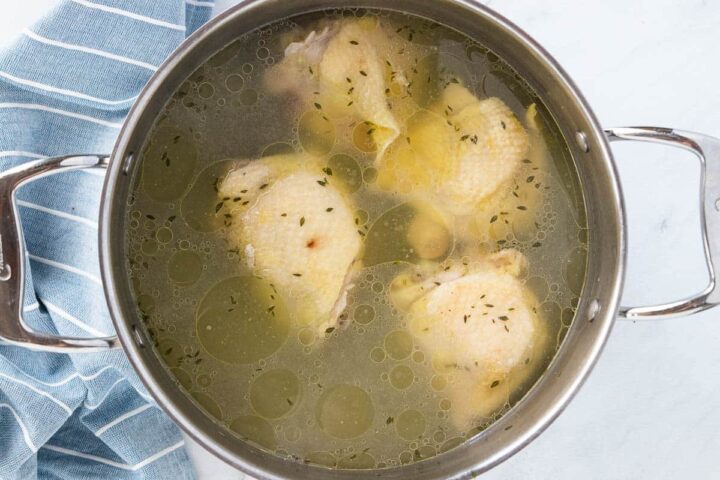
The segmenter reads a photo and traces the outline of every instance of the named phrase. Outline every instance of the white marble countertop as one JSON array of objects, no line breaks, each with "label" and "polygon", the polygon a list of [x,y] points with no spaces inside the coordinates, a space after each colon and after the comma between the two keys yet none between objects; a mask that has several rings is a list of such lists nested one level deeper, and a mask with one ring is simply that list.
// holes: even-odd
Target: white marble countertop
[{"label": "white marble countertop", "polygon": [[[482,478],[510,480],[519,479],[555,480],[717,478],[720,470],[720,310],[712,310],[690,318],[643,323],[617,322],[594,373],[564,413],[536,441]],[[720,2],[703,0],[545,0],[488,0],[483,2],[511,19],[547,48],[574,78],[604,126],[643,124],[680,128],[720,136]],[[648,145],[613,146],[623,183],[627,210],[630,246],[624,303],[633,304],[674,299],[699,291],[708,282],[699,232],[698,201],[699,166],[691,154]],[[0,42],[41,14],[53,0],[27,0],[3,6],[4,13],[0,18]],[[200,480],[243,479],[242,475],[191,442],[187,442]],[[216,0],[216,13],[239,1]]]}]

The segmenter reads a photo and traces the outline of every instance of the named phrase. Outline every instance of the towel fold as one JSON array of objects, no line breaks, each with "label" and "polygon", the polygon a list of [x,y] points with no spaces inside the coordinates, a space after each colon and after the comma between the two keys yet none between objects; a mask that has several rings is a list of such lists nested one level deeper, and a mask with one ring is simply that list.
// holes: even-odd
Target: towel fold
[{"label": "towel fold", "polygon": [[[0,172],[36,158],[66,154],[110,152],[122,122],[139,91],[161,63],[182,40],[210,17],[213,2],[194,0],[63,0],[43,19],[25,31],[14,43],[0,52]],[[195,477],[178,429],[148,395],[121,350],[89,354],[57,354],[34,352],[0,342],[0,479],[70,479],[113,478],[183,479]],[[103,294],[98,263],[97,222],[104,172],[78,171],[41,179],[19,189],[18,198],[28,257],[23,319],[31,329],[69,336],[106,336],[114,333]]]}]

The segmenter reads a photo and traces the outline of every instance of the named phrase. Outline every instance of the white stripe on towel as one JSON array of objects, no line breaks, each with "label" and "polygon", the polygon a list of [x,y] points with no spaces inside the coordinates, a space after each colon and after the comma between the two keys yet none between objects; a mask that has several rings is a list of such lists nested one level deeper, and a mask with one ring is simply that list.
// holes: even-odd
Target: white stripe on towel
[{"label": "white stripe on towel", "polygon": [[126,57],[101,50],[83,46],[50,39],[42,36],[26,28],[23,32],[27,37],[38,42],[64,49],[78,51],[99,56],[113,60],[147,69],[152,71],[156,71],[158,67],[149,63]]},{"label": "white stripe on towel", "polygon": [[30,152],[24,151],[18,151],[12,150],[14,151],[0,151],[0,158],[5,157],[19,157],[40,158],[46,158],[47,155]]},{"label": "white stripe on towel", "polygon": [[47,307],[48,311],[57,315],[75,325],[79,328],[93,335],[100,337],[105,337],[109,336],[109,335],[96,329],[92,326],[88,325],[61,308],[51,303],[46,300],[43,300],[44,305]]},{"label": "white stripe on towel", "polygon": [[122,382],[127,380],[127,378],[120,378],[113,383],[107,390],[103,396],[101,397],[100,401],[95,404],[88,404],[86,401],[84,404],[85,407],[90,410],[94,410],[100,406],[113,390],[116,386]]},{"label": "white stripe on towel", "polygon": [[10,376],[0,372],[0,378],[4,378],[15,383],[22,385],[35,392],[42,396],[47,398],[59,406],[69,414],[67,415],[71,415],[73,410],[66,404],[45,391],[39,389],[28,383],[18,379]]},{"label": "white stripe on towel", "polygon": [[185,25],[174,24],[172,23],[156,19],[118,8],[95,3],[85,0],[70,0],[87,8],[91,8],[123,16],[136,20],[155,25],[181,31],[185,31],[186,29]]},{"label": "white stripe on towel", "polygon": [[130,471],[135,471],[140,469],[166,455],[180,448],[184,445],[184,440],[177,443],[160,451],[144,460],[134,465],[132,465],[121,463],[101,457],[49,444],[46,444],[40,448],[51,450],[55,452],[93,461],[117,468]]},{"label": "white stripe on towel", "polygon": [[117,105],[133,101],[138,97],[133,97],[121,100],[109,100],[96,97],[79,92],[60,88],[34,81],[20,78],[7,73],[0,71],[0,76],[15,83],[29,86],[53,93],[57,93],[71,97],[92,101],[102,104],[111,105]]},{"label": "white stripe on towel", "polygon": [[95,431],[95,434],[98,436],[102,435],[107,430],[129,418],[141,413],[146,410],[153,407],[155,405],[149,403],[128,412],[118,417],[112,421]]},{"label": "white stripe on towel", "polygon": [[39,303],[37,302],[35,302],[31,304],[23,307],[23,312],[27,313],[38,309],[39,307]]},{"label": "white stripe on towel", "polygon": [[12,414],[15,418],[22,432],[23,438],[28,447],[35,453],[38,449],[33,443],[28,430],[24,424],[21,418],[11,405],[4,403],[0,403],[0,408],[4,407],[5,408],[9,409]]},{"label": "white stripe on towel", "polygon": [[107,370],[115,368],[111,365],[105,366],[96,372],[90,375],[86,376],[76,372],[70,375],[64,379],[56,382],[45,382],[36,378],[21,370],[17,365],[13,364],[14,367],[20,372],[27,377],[37,382],[46,386],[52,387],[56,387],[64,385],[77,378],[85,381],[92,380],[98,377]]},{"label": "white stripe on towel", "polygon": [[21,200],[17,200],[16,203],[21,206],[46,213],[83,224],[95,229],[99,228],[97,222],[82,217],[46,207],[33,203]]},{"label": "white stripe on towel", "polygon": [[83,173],[89,174],[94,176],[105,177],[106,173],[106,169],[104,168],[99,168],[95,167],[93,168],[89,168],[81,170],[79,170]]},{"label": "white stripe on towel", "polygon": [[52,113],[86,121],[113,128],[120,128],[123,124],[121,123],[112,122],[99,119],[89,116],[73,112],[50,107],[45,105],[28,103],[0,103],[0,108],[15,109],[37,110]]},{"label": "white stripe on towel", "polygon": [[209,7],[211,8],[215,6],[215,3],[212,1],[191,0],[186,0],[186,3],[190,5],[201,7]]},{"label": "white stripe on towel", "polygon": [[102,285],[102,282],[100,278],[93,274],[63,263],[41,257],[36,255],[28,254],[28,257],[32,260],[60,269],[82,276],[98,284],[98,285]]}]

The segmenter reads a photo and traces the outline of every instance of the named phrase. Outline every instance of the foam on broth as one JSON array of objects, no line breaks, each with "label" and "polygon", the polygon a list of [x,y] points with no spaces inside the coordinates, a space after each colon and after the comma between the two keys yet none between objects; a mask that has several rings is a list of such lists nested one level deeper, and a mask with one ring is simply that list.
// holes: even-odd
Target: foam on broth
[{"label": "foam on broth", "polygon": [[[484,429],[522,397],[551,360],[572,321],[584,278],[586,255],[586,223],[578,180],[562,137],[542,103],[508,65],[484,47],[441,25],[398,14],[346,10],[298,17],[251,32],[220,51],[184,82],[160,114],[143,150],[127,215],[127,267],[140,314],[155,344],[156,352],[181,387],[207,414],[239,436],[281,456],[328,467],[361,469],[400,465],[431,457],[458,445]],[[369,145],[362,124],[347,132],[322,119],[322,113],[268,92],[262,79],[266,70],[282,60],[287,43],[303,39],[320,18],[377,15],[397,32],[397,43],[417,44],[430,53],[417,61],[417,69],[433,73],[416,101],[428,103],[434,98],[433,87],[456,79],[481,98],[493,96],[502,99],[523,123],[528,106],[536,104],[537,118],[549,161],[543,166],[540,205],[529,214],[536,228],[521,231],[499,216],[491,238],[477,239],[474,250],[490,252],[513,248],[527,256],[529,267],[522,280],[537,298],[540,314],[552,339],[541,353],[528,358],[524,378],[493,415],[461,429],[450,420],[453,404],[447,393],[454,376],[434,370],[432,353],[422,349],[408,329],[406,314],[396,309],[389,297],[390,282],[419,259],[404,239],[412,210],[401,196],[378,191],[374,149]],[[217,178],[253,159],[302,150],[322,160],[343,183],[354,203],[356,223],[365,238],[364,267],[357,275],[345,309],[346,325],[321,333],[292,323],[292,312],[275,300],[271,283],[255,275],[243,259],[243,252],[224,235],[238,220],[218,213]],[[450,248],[442,261],[468,261],[459,248]],[[533,184],[536,176],[529,165],[526,183]]]}]

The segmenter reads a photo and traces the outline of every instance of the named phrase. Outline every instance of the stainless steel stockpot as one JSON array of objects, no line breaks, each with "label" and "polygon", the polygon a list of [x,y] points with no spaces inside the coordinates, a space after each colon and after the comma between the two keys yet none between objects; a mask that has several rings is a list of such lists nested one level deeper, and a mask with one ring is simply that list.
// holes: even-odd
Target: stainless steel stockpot
[{"label": "stainless steel stockpot", "polygon": [[[520,450],[537,436],[557,417],[580,387],[594,365],[617,316],[640,319],[685,315],[706,309],[720,302],[714,275],[714,261],[720,260],[720,221],[712,192],[720,192],[720,166],[705,162],[720,156],[720,140],[694,133],[658,128],[620,128],[603,131],[575,84],[546,51],[512,23],[473,0],[247,0],[214,19],[186,40],[165,62],[148,83],[128,115],[111,155],[77,155],[33,161],[0,175],[0,339],[33,349],[65,352],[94,351],[121,346],[157,402],[185,431],[216,455],[249,474],[262,479],[298,478],[331,479],[380,477],[390,479],[464,478],[486,471]],[[125,211],[133,174],[139,165],[135,158],[160,110],[184,79],[214,53],[246,32],[286,17],[336,7],[360,7],[402,11],[435,20],[461,32],[491,49],[513,67],[540,96],[566,139],[579,174],[587,212],[589,253],[585,285],[572,326],[551,364],[530,391],[509,412],[482,433],[461,446],[418,463],[372,471],[331,470],[285,460],[247,444],[207,417],[177,386],[162,367],[151,348],[151,342],[137,317],[124,266]],[[25,331],[21,323],[25,257],[14,195],[19,186],[34,179],[66,170],[108,166],[102,201],[99,239],[101,268],[106,298],[119,337],[96,339],[58,338]],[[658,306],[619,308],[626,259],[625,220],[621,192],[608,140],[636,140],[662,143],[694,151],[702,163],[701,206],[704,246],[710,277],[708,288],[691,298]]]}]

